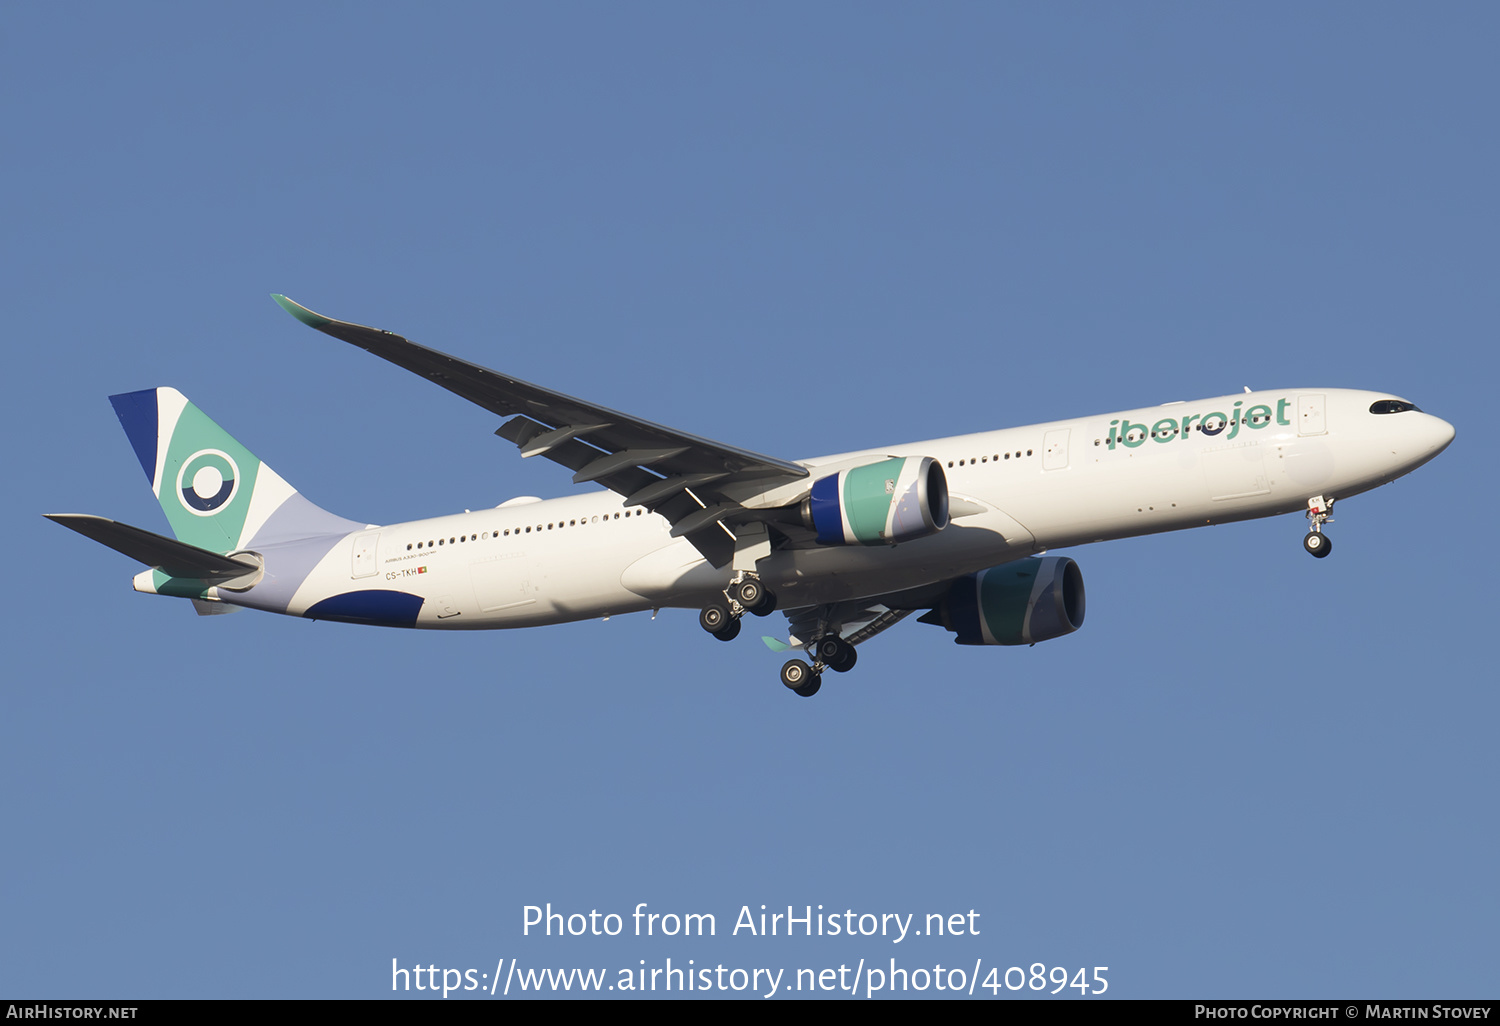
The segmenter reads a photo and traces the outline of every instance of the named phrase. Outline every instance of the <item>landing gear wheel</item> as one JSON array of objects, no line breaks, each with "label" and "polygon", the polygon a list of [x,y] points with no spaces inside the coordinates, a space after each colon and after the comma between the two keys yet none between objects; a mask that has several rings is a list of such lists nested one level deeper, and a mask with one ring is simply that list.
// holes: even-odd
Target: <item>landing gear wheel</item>
[{"label": "landing gear wheel", "polygon": [[1329,513],[1336,500],[1332,497],[1318,495],[1309,498],[1306,516],[1310,525],[1310,529],[1303,542],[1305,550],[1316,558],[1324,558],[1331,552],[1332,540],[1322,533],[1323,525],[1333,520]]},{"label": "landing gear wheel", "polygon": [[781,681],[787,688],[800,693],[801,689],[815,685],[820,678],[807,663],[800,659],[792,659],[785,663],[781,669]]},{"label": "landing gear wheel", "polygon": [[767,616],[776,609],[776,595],[759,580],[755,578],[746,578],[732,589],[733,597],[745,610],[758,616]]},{"label": "landing gear wheel", "polygon": [[1331,552],[1332,542],[1330,538],[1321,532],[1309,532],[1304,538],[1303,544],[1306,551],[1317,558],[1324,558]]},{"label": "landing gear wheel", "polygon": [[836,635],[828,635],[821,638],[814,644],[811,653],[817,660],[825,664],[836,672],[846,672],[854,667],[857,657],[855,647]]},{"label": "landing gear wheel", "polygon": [[729,610],[724,606],[715,604],[704,607],[701,611],[699,619],[700,625],[704,630],[712,634],[716,634],[725,629],[731,621]]},{"label": "landing gear wheel", "polygon": [[750,612],[757,616],[763,617],[769,615],[777,609],[777,598],[774,592],[767,588],[763,588],[763,597],[759,604],[750,608]]},{"label": "landing gear wheel", "polygon": [[845,646],[841,639],[835,635],[825,635],[815,642],[810,652],[816,660],[826,663],[831,663],[839,658]]},{"label": "landing gear wheel", "polygon": [[793,689],[794,693],[803,698],[809,698],[817,694],[821,687],[821,677],[816,675],[812,677],[811,682],[803,687]]},{"label": "landing gear wheel", "polygon": [[729,621],[728,625],[720,630],[713,632],[713,636],[718,640],[726,642],[734,640],[740,632],[741,628],[741,621],[737,618]]},{"label": "landing gear wheel", "polygon": [[754,578],[746,578],[735,588],[734,597],[738,602],[748,610],[752,610],[764,600],[765,590],[760,581]]},{"label": "landing gear wheel", "polygon": [[857,660],[857,651],[853,646],[845,643],[846,652],[843,658],[828,662],[829,668],[840,673],[847,672],[853,668]]}]

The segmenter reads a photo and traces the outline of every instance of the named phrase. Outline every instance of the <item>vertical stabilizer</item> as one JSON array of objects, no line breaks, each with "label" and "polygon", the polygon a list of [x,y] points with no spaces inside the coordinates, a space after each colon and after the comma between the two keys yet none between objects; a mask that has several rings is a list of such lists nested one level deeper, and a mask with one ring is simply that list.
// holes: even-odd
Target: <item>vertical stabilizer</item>
[{"label": "vertical stabilizer", "polygon": [[172,387],[163,387],[111,396],[111,402],[177,539],[221,554],[266,543],[325,534],[342,534],[364,527],[315,506]]}]

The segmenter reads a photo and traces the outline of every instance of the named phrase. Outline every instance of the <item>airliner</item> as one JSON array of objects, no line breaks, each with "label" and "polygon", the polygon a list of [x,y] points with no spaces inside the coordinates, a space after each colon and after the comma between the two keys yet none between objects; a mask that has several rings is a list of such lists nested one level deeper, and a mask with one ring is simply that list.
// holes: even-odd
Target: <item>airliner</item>
[{"label": "airliner", "polygon": [[527,458],[540,456],[572,471],[572,482],[603,488],[548,501],[525,495],[486,509],[385,526],[344,519],[315,505],[169,386],[111,396],[111,402],[172,529],[171,538],[91,514],[48,514],[49,518],[146,565],[133,581],[139,592],[187,598],[201,615],[245,607],[311,619],[396,627],[457,630],[533,627],[663,608],[697,608],[702,629],[723,642],[737,637],[744,617],[784,611],[789,635],[761,639],[775,652],[801,651],[781,668],[781,683],[803,698],[819,692],[823,672],[852,670],[858,645],[914,613],[966,645],[1029,645],[1070,634],[1085,622],[1085,588],[1077,562],[1051,549],[1301,511],[1310,523],[1302,545],[1317,559],[1332,551],[1325,526],[1335,503],[1395,480],[1439,455],[1456,436],[1452,425],[1394,394],[1335,388],[1290,388],[1225,396],[798,460],[779,459],[688,434],[496,372],[377,329],[327,318],[277,294],[274,300],[300,322],[417,374],[503,418],[495,432]]}]

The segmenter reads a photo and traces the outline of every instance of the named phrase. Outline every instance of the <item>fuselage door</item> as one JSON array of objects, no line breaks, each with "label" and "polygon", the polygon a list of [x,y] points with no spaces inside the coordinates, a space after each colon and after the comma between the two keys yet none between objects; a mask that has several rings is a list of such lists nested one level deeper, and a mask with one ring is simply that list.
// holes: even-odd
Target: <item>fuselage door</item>
[{"label": "fuselage door", "polygon": [[1070,429],[1057,429],[1047,432],[1044,436],[1044,447],[1043,470],[1065,469],[1068,464],[1068,450]]},{"label": "fuselage door", "polygon": [[379,532],[369,532],[356,536],[354,540],[351,576],[355,578],[367,577],[376,573],[377,568],[376,557]]},{"label": "fuselage door", "polygon": [[1326,434],[1325,411],[1325,396],[1321,394],[1299,394],[1298,402],[1299,420],[1298,418],[1299,435],[1304,436]]}]

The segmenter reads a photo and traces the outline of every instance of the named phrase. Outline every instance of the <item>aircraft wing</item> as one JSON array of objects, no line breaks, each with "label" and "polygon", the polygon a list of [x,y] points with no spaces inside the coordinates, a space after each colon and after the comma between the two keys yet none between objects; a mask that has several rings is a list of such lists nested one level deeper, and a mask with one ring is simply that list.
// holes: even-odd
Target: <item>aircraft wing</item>
[{"label": "aircraft wing", "polygon": [[809,476],[806,467],[682,432],[526,382],[423,346],[390,332],[321,316],[281,295],[272,295],[276,302],[300,321],[421,376],[498,415],[509,417],[495,433],[517,445],[523,457],[541,455],[574,471],[574,483],[596,482],[621,495],[625,505],[642,506],[665,517],[673,526],[673,536],[686,536],[714,566],[722,566],[733,557],[733,539],[721,523],[744,509],[731,495],[743,495]]}]

